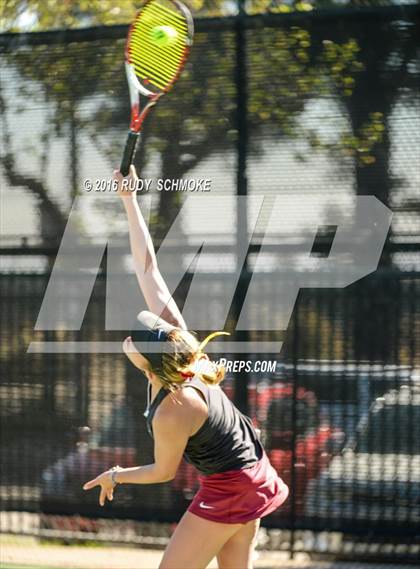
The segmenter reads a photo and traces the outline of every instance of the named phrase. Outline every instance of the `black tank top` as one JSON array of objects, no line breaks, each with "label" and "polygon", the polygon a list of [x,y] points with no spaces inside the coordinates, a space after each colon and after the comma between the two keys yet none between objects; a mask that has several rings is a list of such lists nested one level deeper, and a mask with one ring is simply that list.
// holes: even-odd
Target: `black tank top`
[{"label": "black tank top", "polygon": [[[246,468],[256,463],[263,456],[263,449],[250,418],[241,413],[233,404],[219,386],[210,386],[196,377],[180,386],[182,387],[193,387],[199,390],[203,395],[208,407],[208,417],[198,431],[192,436],[188,440],[184,455],[185,459],[205,475]],[[148,388],[148,406],[144,414],[146,418],[148,431],[153,437],[152,423],[157,407],[170,392],[162,387],[151,404],[151,384]]]}]

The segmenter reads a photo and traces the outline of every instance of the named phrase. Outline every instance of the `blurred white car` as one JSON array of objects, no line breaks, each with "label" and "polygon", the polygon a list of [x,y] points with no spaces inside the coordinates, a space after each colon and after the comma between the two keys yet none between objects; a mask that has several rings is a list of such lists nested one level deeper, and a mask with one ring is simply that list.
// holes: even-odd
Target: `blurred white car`
[{"label": "blurred white car", "polygon": [[308,484],[305,507],[305,517],[313,519],[319,528],[328,519],[328,527],[335,526],[340,530],[359,525],[370,527],[391,526],[420,528],[420,385],[410,384],[389,391],[374,401],[368,413],[359,425],[351,446],[343,449],[342,453],[334,457],[326,470]]}]

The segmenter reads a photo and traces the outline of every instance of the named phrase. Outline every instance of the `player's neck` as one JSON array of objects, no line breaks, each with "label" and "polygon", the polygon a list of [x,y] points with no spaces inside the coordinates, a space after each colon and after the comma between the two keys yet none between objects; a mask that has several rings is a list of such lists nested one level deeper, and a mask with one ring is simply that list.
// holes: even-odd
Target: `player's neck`
[{"label": "player's neck", "polygon": [[152,395],[153,395],[157,394],[162,386],[161,382],[156,378],[150,378],[148,380],[151,385],[152,389]]}]

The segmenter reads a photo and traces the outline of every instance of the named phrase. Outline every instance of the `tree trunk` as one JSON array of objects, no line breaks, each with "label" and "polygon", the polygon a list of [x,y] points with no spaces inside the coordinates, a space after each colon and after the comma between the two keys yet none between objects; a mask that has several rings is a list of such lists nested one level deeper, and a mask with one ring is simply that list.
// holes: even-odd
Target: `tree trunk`
[{"label": "tree trunk", "polygon": [[[158,211],[158,220],[156,228],[155,237],[159,240],[163,239],[175,220],[181,208],[183,197],[183,192],[171,191],[161,191]],[[184,172],[179,163],[180,148],[175,134],[173,141],[167,145],[162,155],[162,171],[161,175],[163,180],[177,180],[181,178]]]}]

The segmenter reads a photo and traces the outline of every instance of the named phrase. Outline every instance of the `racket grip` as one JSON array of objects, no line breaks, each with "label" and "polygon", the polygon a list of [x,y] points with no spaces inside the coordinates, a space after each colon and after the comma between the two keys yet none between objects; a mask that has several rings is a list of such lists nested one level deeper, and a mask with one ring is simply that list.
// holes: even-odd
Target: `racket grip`
[{"label": "racket grip", "polygon": [[126,176],[129,172],[130,166],[132,163],[136,148],[140,135],[141,134],[130,131],[127,138],[120,169],[121,175]]}]

